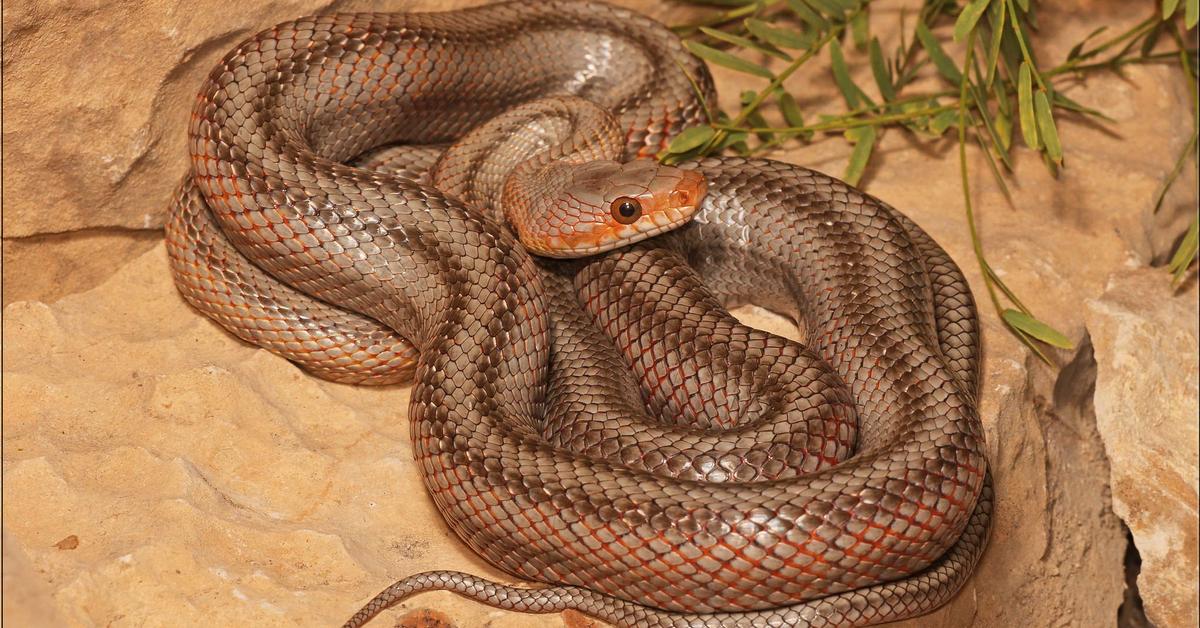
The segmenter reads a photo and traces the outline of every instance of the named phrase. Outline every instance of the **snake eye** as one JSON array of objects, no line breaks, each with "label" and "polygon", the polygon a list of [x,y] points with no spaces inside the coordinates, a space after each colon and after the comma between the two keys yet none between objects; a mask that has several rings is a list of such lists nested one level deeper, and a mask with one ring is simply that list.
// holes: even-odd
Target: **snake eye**
[{"label": "snake eye", "polygon": [[616,221],[621,224],[631,224],[637,221],[642,215],[642,207],[640,201],[634,198],[628,197],[622,197],[613,201],[611,205],[611,214]]}]

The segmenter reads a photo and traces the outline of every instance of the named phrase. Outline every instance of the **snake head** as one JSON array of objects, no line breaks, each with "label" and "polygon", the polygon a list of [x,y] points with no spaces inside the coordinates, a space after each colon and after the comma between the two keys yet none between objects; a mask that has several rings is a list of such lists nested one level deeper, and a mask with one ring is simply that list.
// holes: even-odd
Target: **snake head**
[{"label": "snake head", "polygon": [[676,228],[690,221],[696,213],[707,189],[707,182],[699,172],[661,165],[647,158],[624,163],[613,161],[593,161],[569,166],[570,180],[530,217],[530,225],[516,225],[521,240],[530,252],[547,257],[567,258],[588,256],[635,243]]}]

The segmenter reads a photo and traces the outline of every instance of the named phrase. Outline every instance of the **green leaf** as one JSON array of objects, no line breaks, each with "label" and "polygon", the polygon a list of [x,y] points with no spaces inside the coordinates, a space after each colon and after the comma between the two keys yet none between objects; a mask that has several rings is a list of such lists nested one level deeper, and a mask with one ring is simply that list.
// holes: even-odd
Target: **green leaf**
[{"label": "green leaf", "polygon": [[986,61],[987,65],[987,73],[986,86],[990,87],[994,82],[997,71],[999,55],[1004,34],[1007,30],[1005,21],[1007,4],[1004,0],[999,0],[991,4],[992,14],[989,18],[992,30],[992,37]]},{"label": "green leaf", "polygon": [[1110,123],[1115,123],[1116,120],[1096,109],[1084,106],[1059,92],[1056,91],[1052,93],[1051,104],[1057,107],[1096,117]]},{"label": "green leaf", "polygon": [[949,128],[957,123],[958,117],[958,112],[953,110],[947,110],[939,113],[931,120],[929,127],[930,131],[936,136],[940,136]]},{"label": "green leaf", "polygon": [[766,68],[723,51],[708,46],[692,40],[687,40],[685,45],[691,53],[701,58],[716,64],[738,71],[768,79],[774,78],[773,73]]},{"label": "green leaf", "polygon": [[1004,152],[1006,152],[1011,148],[1012,134],[1012,125],[1009,117],[1000,111],[995,117],[994,122],[994,129]]},{"label": "green leaf", "polygon": [[1030,10],[1030,4],[1029,0],[1017,0],[1017,3],[1020,7],[1022,11],[1028,13]]},{"label": "green leaf", "polygon": [[827,29],[830,25],[828,21],[821,15],[815,11],[802,0],[787,0],[789,7],[800,19],[806,23],[817,32],[821,32]]},{"label": "green leaf", "polygon": [[[790,127],[802,127],[806,125],[800,108],[794,97],[789,93],[781,88],[777,90],[777,102],[781,113],[786,123]],[[783,138],[787,138],[799,136],[806,140],[811,139],[814,134],[812,131],[789,131],[782,134]]]},{"label": "green leaf", "polygon": [[[1101,26],[1093,31],[1071,49],[1067,57],[1067,61],[1071,61],[1080,56],[1085,45],[1089,41],[1097,35],[1107,30],[1108,26]],[[1091,53],[1087,56],[1094,56],[1094,53]]]},{"label": "green leaf", "polygon": [[981,120],[992,142],[992,146],[995,151],[1007,169],[1012,170],[1012,165],[1007,150],[1005,141],[1004,141],[994,125],[986,103],[986,97],[982,95],[973,83],[968,83],[974,103],[974,110],[978,112]]},{"label": "green leaf", "polygon": [[849,140],[855,144],[847,168],[843,177],[844,181],[851,185],[857,185],[863,173],[871,155],[876,138],[876,131],[874,126],[863,126],[847,130],[844,135]]},{"label": "green leaf", "polygon": [[835,81],[839,88],[849,108],[854,109],[858,108],[861,103],[873,104],[869,98],[856,86],[850,77],[838,39],[831,39],[829,44],[831,59],[831,66]]},{"label": "green leaf", "polygon": [[1010,77],[1015,75],[1022,60],[1023,56],[1016,29],[1012,28],[1010,16],[1004,27],[1005,31],[1005,35],[1002,39],[1001,46],[1001,58],[1007,70]]},{"label": "green leaf", "polygon": [[889,102],[895,100],[897,95],[892,82],[892,75],[884,59],[882,52],[881,47],[877,38],[872,38],[869,47],[869,53],[870,63],[875,81],[885,102]]},{"label": "green leaf", "polygon": [[980,134],[976,133],[974,136],[976,142],[979,146],[991,173],[993,174],[994,180],[1007,202],[1012,206],[1012,199],[1010,191],[992,155]]},{"label": "green leaf", "polygon": [[1040,341],[1055,347],[1066,349],[1071,349],[1075,346],[1065,335],[1033,317],[1020,311],[1012,309],[1005,309],[1002,313],[1003,320],[1012,327]]},{"label": "green leaf", "polygon": [[1163,21],[1168,19],[1177,11],[1179,0],[1163,0],[1162,13]]},{"label": "green leaf", "polygon": [[1141,47],[1141,54],[1148,57],[1153,51],[1165,27],[1166,22],[1158,22],[1144,38]]},{"label": "green leaf", "polygon": [[1185,11],[1185,27],[1190,30],[1195,27],[1200,19],[1200,0],[1187,0]]},{"label": "green leaf", "polygon": [[792,59],[789,55],[769,45],[764,45],[747,38],[736,35],[717,29],[701,26],[698,30],[714,38],[734,45],[740,47],[757,51],[767,55],[782,59],[786,61],[791,61]]},{"label": "green leaf", "polygon": [[1041,149],[1040,139],[1038,135],[1033,103],[1031,70],[1027,63],[1022,62],[1019,72],[1018,85],[1018,102],[1020,125],[1021,131],[1026,145],[1031,148],[1037,150]]},{"label": "green leaf", "polygon": [[732,131],[727,133],[724,137],[715,147],[713,152],[718,152],[726,148],[734,146],[740,143],[744,144],[749,135],[747,131]]},{"label": "green leaf", "polygon": [[774,27],[761,20],[749,18],[743,22],[747,29],[752,35],[763,41],[779,47],[793,49],[807,49],[811,43],[811,37],[794,30]]},{"label": "green leaf", "polygon": [[854,41],[856,49],[862,50],[867,46],[869,38],[869,20],[867,10],[857,12],[850,22],[850,29],[853,42]]},{"label": "green leaf", "polygon": [[917,36],[928,53],[934,64],[942,75],[954,85],[961,85],[962,75],[954,63],[946,54],[936,39],[928,29],[924,22],[919,22],[916,29]]},{"label": "green leaf", "polygon": [[686,129],[680,133],[672,140],[667,149],[667,154],[680,154],[702,146],[708,143],[716,134],[716,130],[710,126],[697,126]]},{"label": "green leaf", "polygon": [[804,126],[804,119],[800,107],[792,94],[784,92],[779,95],[778,100],[779,106],[783,117],[786,123],[790,126],[797,127]]},{"label": "green leaf", "polygon": [[993,83],[994,95],[995,96],[999,112],[1009,117],[1010,119],[1014,117],[1014,113],[1012,107],[1012,102],[1009,96],[1009,82],[1002,80],[996,83]]},{"label": "green leaf", "polygon": [[831,16],[837,19],[844,17],[845,9],[831,0],[806,0],[806,2],[818,11],[828,16]]},{"label": "green leaf", "polygon": [[[759,128],[766,128],[770,126],[759,110],[754,110],[744,114],[745,121],[750,127]],[[747,90],[742,92],[741,97],[741,103],[743,108],[747,107],[758,97],[758,93],[752,90]],[[761,141],[768,141],[773,137],[774,133],[762,131],[755,134]]]},{"label": "green leaf", "polygon": [[1167,268],[1173,275],[1173,282],[1177,284],[1184,276],[1187,270],[1195,259],[1200,248],[1200,213],[1193,219],[1184,237],[1175,251]]},{"label": "green leaf", "polygon": [[960,13],[956,21],[954,28],[954,39],[957,43],[963,41],[968,33],[975,28],[978,21],[988,7],[990,0],[970,0]]},{"label": "green leaf", "polygon": [[1034,96],[1034,108],[1040,135],[1045,145],[1047,154],[1055,164],[1062,165],[1062,151],[1048,98],[1044,91],[1038,90]]}]

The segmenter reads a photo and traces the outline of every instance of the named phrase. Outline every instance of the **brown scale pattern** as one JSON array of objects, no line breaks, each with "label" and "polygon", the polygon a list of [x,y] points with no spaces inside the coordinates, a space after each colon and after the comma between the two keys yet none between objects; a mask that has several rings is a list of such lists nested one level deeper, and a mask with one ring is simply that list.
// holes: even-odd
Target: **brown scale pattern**
[{"label": "brown scale pattern", "polygon": [[[291,328],[260,333],[259,318],[323,319],[322,306],[351,312],[335,335],[389,329],[419,350],[410,414],[416,458],[431,496],[457,535],[488,561],[514,575],[555,585],[539,590],[512,589],[446,571],[411,576],[382,593],[348,624],[357,625],[406,594],[444,587],[505,608],[547,613],[570,607],[622,625],[862,625],[908,617],[942,605],[964,582],[984,546],[992,500],[975,401],[978,347],[973,301],[955,264],[915,225],[883,203],[830,178],[801,168],[764,160],[712,159],[685,166],[703,172],[710,188],[696,222],[650,245],[547,271],[538,268],[508,230],[419,179],[341,164],[383,143],[448,143],[518,102],[573,93],[614,112],[626,132],[626,158],[654,153],[679,129],[704,119],[681,65],[713,100],[711,77],[666,29],[636,14],[595,3],[549,2],[500,5],[444,14],[322,16],[285,23],[252,38],[224,57],[199,94],[189,130],[193,176],[181,188],[169,237],[173,268],[187,298],[238,334],[287,354]],[[737,327],[719,305],[752,300],[789,311],[803,324],[807,341],[802,347]],[[669,417],[646,427],[620,421],[642,397]],[[200,200],[250,267],[209,240]],[[708,363],[675,363],[665,349],[676,347]],[[570,316],[572,291],[596,321]],[[296,326],[303,354],[317,326]],[[680,387],[716,386],[698,397],[673,394]],[[624,362],[644,377],[612,374]],[[569,356],[569,349],[597,360],[591,367]],[[795,437],[791,423],[809,425],[815,432]],[[608,321],[616,339],[594,336]]]}]

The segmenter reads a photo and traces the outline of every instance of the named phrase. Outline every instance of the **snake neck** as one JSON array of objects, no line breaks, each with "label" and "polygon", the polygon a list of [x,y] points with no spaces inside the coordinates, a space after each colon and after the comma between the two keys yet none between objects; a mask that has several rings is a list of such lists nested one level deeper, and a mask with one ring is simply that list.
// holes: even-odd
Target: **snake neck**
[{"label": "snake neck", "polygon": [[[608,112],[586,99],[556,95],[516,106],[470,132],[448,149],[434,167],[433,180],[435,186],[467,203],[491,211],[491,218],[499,220],[502,215],[524,219],[530,216],[540,217],[543,200],[561,191],[565,182],[570,182],[575,165],[598,160],[614,160],[622,154],[623,135],[617,122]],[[510,187],[518,192],[520,198],[514,198],[511,208],[506,204],[506,191]]]}]

